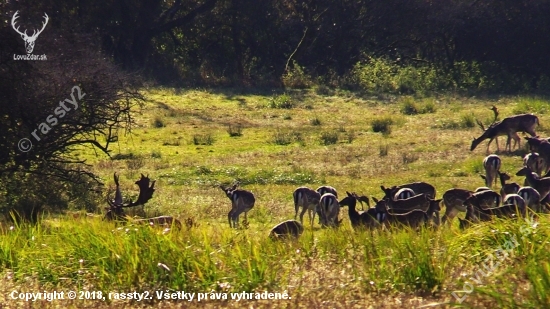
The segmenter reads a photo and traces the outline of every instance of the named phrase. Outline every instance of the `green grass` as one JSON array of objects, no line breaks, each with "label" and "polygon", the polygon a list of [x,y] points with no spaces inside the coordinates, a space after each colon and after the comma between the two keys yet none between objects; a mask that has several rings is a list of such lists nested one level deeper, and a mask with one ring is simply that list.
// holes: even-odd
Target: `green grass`
[{"label": "green grass", "polygon": [[[439,198],[450,188],[474,189],[484,184],[480,176],[486,146],[483,142],[474,152],[468,151],[472,137],[479,136],[481,129],[470,125],[472,119],[490,119],[493,101],[467,98],[442,97],[413,102],[426,113],[402,115],[400,99],[372,99],[337,90],[327,97],[308,90],[290,90],[284,95],[233,93],[231,89],[206,91],[190,90],[153,89],[146,92],[148,103],[136,116],[137,123],[132,136],[121,136],[113,149],[113,160],[85,149],[78,150],[106,184],[106,191],[114,192],[112,173],[118,171],[124,200],[135,199],[138,192],[134,183],[143,172],[156,181],[154,197],[143,209],[147,215],[172,215],[184,222],[190,218],[197,226],[167,233],[147,226],[116,225],[101,220],[101,216],[46,215],[40,224],[10,227],[7,222],[0,225],[0,264],[3,268],[0,301],[18,307],[29,305],[7,299],[12,290],[31,291],[81,289],[124,292],[164,290],[194,292],[288,291],[292,299],[285,301],[248,301],[244,305],[264,308],[363,307],[365,303],[392,308],[412,307],[452,301],[451,292],[460,290],[488,256],[514,234],[520,234],[525,222],[497,221],[459,231],[457,222],[438,230],[352,231],[345,207],[341,210],[342,226],[339,230],[321,229],[316,222],[313,229],[306,223],[306,230],[298,241],[272,243],[267,236],[274,224],[294,217],[292,193],[298,186],[332,185],[343,194],[346,190],[381,198],[380,185],[390,186],[413,181],[424,181],[434,184]],[[478,283],[460,306],[472,307],[535,308],[548,306],[548,251],[549,218],[543,215],[534,232],[526,235],[505,263]],[[230,201],[217,186],[237,181],[256,195],[256,205],[248,214],[248,229],[230,230],[227,221]],[[42,302],[39,307],[137,307],[146,303],[128,302],[67,301],[62,303]],[[498,106],[501,118],[514,114],[519,98],[499,98]],[[502,154],[503,169],[513,175],[523,165],[519,156]],[[184,307],[243,307],[243,302],[187,302]],[[271,102],[286,102],[285,96],[292,100],[292,108],[270,106]],[[176,307],[182,303],[162,301],[158,307]],[[231,136],[229,128],[235,129],[239,124],[241,136]],[[550,117],[541,112],[540,123],[548,123]],[[321,126],[312,125],[311,119],[323,119]],[[440,124],[456,122],[457,126],[445,127]],[[512,181],[520,183],[524,180],[514,175]],[[163,126],[151,125],[159,119]]]}]

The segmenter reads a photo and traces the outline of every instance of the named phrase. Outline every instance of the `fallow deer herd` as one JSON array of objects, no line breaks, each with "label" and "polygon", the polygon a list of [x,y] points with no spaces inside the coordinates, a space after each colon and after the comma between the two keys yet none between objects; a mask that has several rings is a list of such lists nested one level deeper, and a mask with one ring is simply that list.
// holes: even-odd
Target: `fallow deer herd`
[{"label": "fallow deer herd", "polygon": [[[440,223],[439,216],[441,209],[446,208],[441,223],[450,223],[459,212],[465,212],[465,219],[459,219],[461,230],[477,222],[492,220],[494,217],[505,218],[520,218],[550,212],[550,140],[536,136],[535,128],[539,123],[538,117],[532,114],[513,115],[497,122],[498,110],[493,105],[494,121],[487,128],[479,121],[477,121],[482,130],[481,136],[473,139],[470,150],[472,151],[483,141],[488,139],[487,152],[492,141],[496,140],[498,150],[498,136],[507,136],[505,151],[510,151],[521,144],[518,132],[528,133],[531,137],[525,137],[530,151],[523,159],[523,167],[515,175],[526,177],[522,187],[516,183],[505,183],[512,177],[501,170],[502,164],[501,158],[495,154],[488,155],[483,161],[484,174],[480,175],[485,181],[485,187],[480,187],[474,191],[458,188],[452,188],[444,192],[442,199],[436,199],[436,190],[434,186],[425,182],[417,182],[388,187],[380,186],[384,195],[382,199],[371,198],[376,205],[370,207],[369,197],[346,191],[346,196],[339,201],[336,189],[330,186],[322,186],[314,190],[305,186],[299,187],[292,193],[295,212],[294,219],[281,222],[271,230],[270,237],[276,239],[288,237],[298,238],[304,231],[303,216],[308,211],[310,226],[314,226],[315,215],[318,214],[321,227],[337,228],[343,220],[339,218],[340,208],[347,206],[350,223],[353,228],[364,228],[372,230],[380,228],[391,228],[399,226],[408,226],[415,229],[424,226],[438,227]],[[150,178],[143,176],[135,183],[139,186],[140,192],[137,201],[124,204],[120,192],[118,178],[115,173],[116,192],[114,201],[109,201],[109,207],[105,219],[125,219],[123,208],[145,204],[153,196],[155,181],[150,185]],[[231,200],[231,209],[228,214],[228,221],[231,228],[238,228],[239,216],[244,213],[247,225],[247,212],[253,208],[256,200],[252,192],[239,188],[238,182],[229,187],[219,186],[227,197]],[[170,225],[181,229],[181,223],[175,218],[168,216],[157,217],[131,221],[153,225]],[[364,201],[369,209],[360,211],[356,209],[358,200],[363,208]],[[500,182],[500,192],[492,190]],[[300,220],[296,220],[301,207]]]}]

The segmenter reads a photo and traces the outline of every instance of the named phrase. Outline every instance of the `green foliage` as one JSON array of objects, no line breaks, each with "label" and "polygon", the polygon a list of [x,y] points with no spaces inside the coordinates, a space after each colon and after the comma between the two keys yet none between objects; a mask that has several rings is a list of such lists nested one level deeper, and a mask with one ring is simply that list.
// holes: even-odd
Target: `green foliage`
[{"label": "green foliage", "polygon": [[401,113],[405,114],[406,115],[414,115],[419,113],[419,109],[416,105],[414,101],[411,99],[406,99],[402,104],[401,109]]},{"label": "green foliage", "polygon": [[285,109],[290,109],[294,107],[294,104],[290,95],[289,95],[285,93],[280,95],[275,95],[270,98],[268,105],[270,108]]},{"label": "green foliage", "polygon": [[215,142],[214,138],[211,133],[206,133],[204,134],[194,134],[193,136],[192,143],[195,145],[211,145]]},{"label": "green foliage", "polygon": [[537,97],[522,97],[518,99],[517,105],[514,109],[513,112],[516,114],[528,113],[543,114],[547,113],[550,109],[550,101],[546,99]]},{"label": "green foliage", "polygon": [[292,64],[282,76],[283,85],[287,88],[302,89],[311,87],[312,83],[312,77],[305,73],[304,69],[295,61],[293,59]]}]

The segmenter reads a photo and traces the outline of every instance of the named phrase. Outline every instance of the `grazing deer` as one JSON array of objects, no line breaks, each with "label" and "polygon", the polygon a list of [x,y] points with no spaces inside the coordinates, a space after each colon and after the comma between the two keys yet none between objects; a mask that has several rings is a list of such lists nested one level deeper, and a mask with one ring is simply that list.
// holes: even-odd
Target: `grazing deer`
[{"label": "grazing deer", "polygon": [[388,228],[392,226],[399,225],[404,225],[409,226],[414,229],[418,228],[422,225],[426,225],[429,220],[429,217],[426,212],[420,209],[413,209],[408,212],[400,214],[390,212],[386,204],[386,200],[381,200],[379,201],[373,198],[375,200],[376,204],[375,208],[377,213],[377,218],[379,222]]},{"label": "grazing deer", "polygon": [[219,185],[220,188],[226,195],[231,201],[232,207],[228,214],[228,218],[229,224],[231,228],[238,228],[239,217],[241,213],[244,213],[245,218],[245,222],[247,222],[247,212],[251,210],[254,206],[255,202],[255,197],[253,193],[249,191],[245,190],[237,189],[239,183],[235,183],[232,187],[226,187]]},{"label": "grazing deer", "polygon": [[[143,205],[151,199],[155,189],[154,190],[155,180],[151,183],[149,177],[142,174],[140,179],[134,183],[138,185],[140,191],[139,192],[138,199],[134,202],[130,201],[124,205],[119,183],[119,176],[114,172],[114,179],[116,188],[115,193],[115,198],[113,201],[106,199],[109,205],[108,210],[104,217],[104,220],[116,220],[127,221],[128,219],[123,209],[125,208]],[[139,219],[132,219],[131,223],[146,224],[164,226],[174,226],[178,229],[182,228],[181,222],[176,218],[169,216],[160,216],[156,217]]]},{"label": "grazing deer", "polygon": [[516,206],[521,209],[523,209],[526,207],[526,203],[525,201],[520,195],[516,194],[508,194],[504,200],[503,201],[503,205],[512,204]]},{"label": "grazing deer", "polygon": [[300,221],[303,225],[303,216],[307,210],[310,220],[312,227],[314,219],[321,196],[318,192],[306,187],[299,187],[293,192],[293,196],[295,209],[295,220],[296,218],[300,207],[303,208],[300,214]]},{"label": "grazing deer", "polygon": [[[401,214],[409,212],[412,210],[419,209],[425,212],[429,215],[429,218],[433,218],[435,224],[439,226],[439,213],[440,209],[439,202],[442,200],[435,200],[431,199],[428,195],[424,194],[419,194],[410,198],[401,200],[395,200],[387,199],[380,201],[374,198],[373,199],[376,203],[377,210],[379,214],[385,213],[381,210],[381,206],[386,208],[385,212],[396,213],[396,214],[401,213]],[[378,217],[379,221],[381,219]]]},{"label": "grazing deer", "polygon": [[326,193],[321,196],[318,207],[319,211],[319,215],[321,219],[321,226],[336,227],[339,225],[338,217],[340,208],[337,198],[334,194],[330,193]]},{"label": "grazing deer", "polygon": [[468,204],[467,208],[465,220],[460,219],[460,228],[463,229],[469,226],[473,223],[483,221],[490,221],[493,217],[504,218],[512,218],[519,216],[523,218],[526,216],[526,208],[519,205],[511,204],[506,204],[502,206],[491,208],[484,209],[477,207],[472,204]]},{"label": "grazing deer", "polygon": [[409,198],[415,196],[416,194],[412,189],[408,188],[400,188],[395,194],[393,198],[395,200],[401,200]]},{"label": "grazing deer", "polygon": [[269,237],[273,239],[282,239],[286,238],[291,237],[297,238],[303,233],[304,229],[303,225],[299,222],[295,220],[287,220],[275,226],[270,232]]},{"label": "grazing deer", "polygon": [[501,159],[496,155],[493,154],[488,156],[483,160],[483,166],[485,171],[485,175],[480,175],[485,181],[487,187],[492,188],[494,182],[496,185],[501,166]]},{"label": "grazing deer", "polygon": [[496,192],[491,190],[485,190],[487,191],[475,192],[469,197],[464,201],[464,206],[471,204],[478,208],[485,209],[497,207],[501,204],[502,199],[500,195]]},{"label": "grazing deer", "polygon": [[336,189],[334,187],[328,186],[324,185],[326,186],[321,186],[316,189],[315,191],[317,191],[321,196],[325,194],[326,193],[331,193],[338,198],[338,194]]},{"label": "grazing deer", "polygon": [[407,188],[411,189],[414,193],[414,195],[423,193],[434,200],[436,193],[435,187],[425,182],[415,182],[413,183],[405,184],[388,188],[381,186],[380,187],[385,194],[385,195],[382,199],[390,198],[394,199],[396,194],[400,189]]},{"label": "grazing deer", "polygon": [[541,201],[550,193],[550,177],[541,178],[534,172],[528,167],[524,167],[515,174],[518,176],[525,176],[528,183],[531,187],[539,192]]},{"label": "grazing deer", "polygon": [[[487,146],[487,152],[489,152],[489,147],[492,141],[499,136],[507,135],[507,141],[505,151],[507,147],[510,152],[512,147],[510,141],[513,138],[515,142],[514,147],[517,143],[519,148],[521,140],[517,133],[518,132],[526,132],[532,136],[536,136],[535,128],[539,123],[538,117],[532,114],[522,114],[505,118],[502,121],[494,122],[486,129],[479,120],[475,120],[481,128],[484,133],[479,137],[473,139],[470,150],[472,151],[482,142],[489,138],[489,142]],[[499,151],[498,139],[496,140],[497,146],[497,151]]]},{"label": "grazing deer", "polygon": [[365,227],[371,229],[375,228],[380,227],[380,222],[376,219],[377,215],[375,208],[371,208],[366,211],[362,212],[358,212],[356,209],[356,201],[367,201],[368,206],[368,198],[365,196],[358,196],[354,193],[350,193],[346,191],[347,196],[339,202],[340,207],[348,206],[348,213],[352,227]]},{"label": "grazing deer", "polygon": [[464,207],[464,203],[467,199],[473,195],[473,192],[468,190],[455,188],[454,189],[450,189],[446,191],[443,195],[443,202],[445,206],[446,210],[443,216],[442,221],[443,225],[446,221],[451,222],[454,217],[460,212],[465,212],[466,208]]},{"label": "grazing deer", "polygon": [[540,195],[538,191],[531,187],[528,186],[520,188],[517,194],[523,198],[527,207],[537,213],[546,213],[547,211],[546,207],[542,207]]}]

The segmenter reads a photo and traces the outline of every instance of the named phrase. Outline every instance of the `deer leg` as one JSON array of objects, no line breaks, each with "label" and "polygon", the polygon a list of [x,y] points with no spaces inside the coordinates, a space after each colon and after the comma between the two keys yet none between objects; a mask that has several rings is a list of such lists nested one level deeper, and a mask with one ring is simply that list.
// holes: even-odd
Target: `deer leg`
[{"label": "deer leg", "polygon": [[450,206],[446,206],[446,211],[442,219],[443,224],[447,221],[450,223],[454,217],[458,214],[459,210],[454,207]]},{"label": "deer leg", "polygon": [[310,221],[312,228],[313,226],[314,218],[315,214],[314,210],[312,215],[312,210],[309,208],[307,208],[309,219],[310,217]]},{"label": "deer leg", "polygon": [[307,206],[301,206],[303,207],[301,212],[300,215],[300,223],[304,224],[303,223],[303,217],[305,213],[308,209]]},{"label": "deer leg", "polygon": [[231,228],[233,227],[232,220],[233,209],[232,208],[228,214],[228,219],[230,227]]}]

